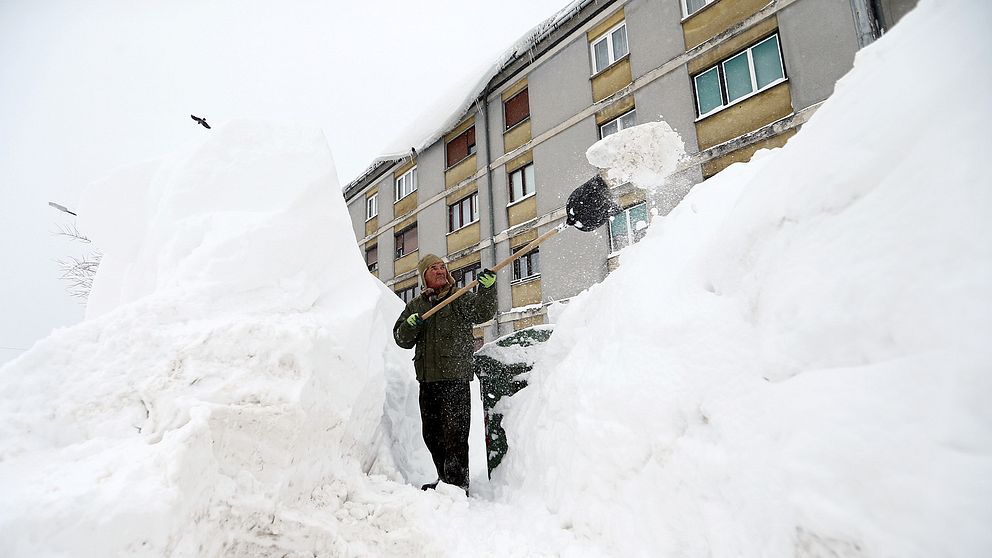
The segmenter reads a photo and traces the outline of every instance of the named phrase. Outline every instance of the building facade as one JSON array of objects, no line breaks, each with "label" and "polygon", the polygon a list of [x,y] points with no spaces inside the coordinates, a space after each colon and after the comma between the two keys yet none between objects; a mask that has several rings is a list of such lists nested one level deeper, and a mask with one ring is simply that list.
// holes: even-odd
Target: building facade
[{"label": "building facade", "polygon": [[372,273],[406,301],[420,294],[415,264],[424,253],[444,256],[455,277],[463,284],[562,221],[568,194],[599,171],[585,160],[586,149],[604,136],[634,125],[663,119],[684,138],[689,159],[661,191],[649,193],[619,185],[616,194],[624,211],[596,233],[561,234],[500,272],[499,311],[495,319],[475,330],[479,342],[546,321],[548,305],[568,299],[601,280],[618,265],[622,250],[642,238],[653,214],[666,215],[693,186],[736,162],[748,160],[757,149],[782,146],[832,92],[835,82],[851,68],[855,54],[913,6],[905,0],[579,0],[541,34],[529,51],[505,62],[457,124],[433,142],[404,157],[379,160],[344,191],[358,244]]}]

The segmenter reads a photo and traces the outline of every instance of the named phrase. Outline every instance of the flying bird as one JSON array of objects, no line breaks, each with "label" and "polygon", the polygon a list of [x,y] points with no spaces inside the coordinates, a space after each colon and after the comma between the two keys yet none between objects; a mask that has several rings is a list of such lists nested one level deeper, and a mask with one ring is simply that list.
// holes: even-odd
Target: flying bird
[{"label": "flying bird", "polygon": [[201,118],[191,114],[191,118],[196,122],[206,128],[209,129],[211,128],[209,124],[207,123],[205,118]]}]

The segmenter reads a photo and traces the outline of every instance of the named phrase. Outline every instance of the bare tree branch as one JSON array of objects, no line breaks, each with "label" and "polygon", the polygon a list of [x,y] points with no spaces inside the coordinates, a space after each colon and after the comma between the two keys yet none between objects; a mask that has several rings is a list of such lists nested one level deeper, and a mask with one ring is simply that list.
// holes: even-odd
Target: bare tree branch
[{"label": "bare tree branch", "polygon": [[102,255],[97,252],[78,258],[73,256],[56,260],[62,273],[60,278],[66,282],[66,289],[70,296],[80,299],[85,304],[91,290],[94,277],[99,266]]},{"label": "bare tree branch", "polygon": [[68,238],[89,244],[92,241],[87,237],[78,231],[74,223],[69,225],[59,225],[57,235],[68,237]]}]

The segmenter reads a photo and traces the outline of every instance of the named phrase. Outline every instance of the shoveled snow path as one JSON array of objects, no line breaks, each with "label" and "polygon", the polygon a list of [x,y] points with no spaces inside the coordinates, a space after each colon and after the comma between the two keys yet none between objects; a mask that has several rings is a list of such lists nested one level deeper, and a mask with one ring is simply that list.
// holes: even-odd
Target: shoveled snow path
[{"label": "shoveled snow path", "polygon": [[457,487],[441,484],[436,491],[425,491],[374,475],[358,482],[338,482],[324,486],[312,503],[313,508],[280,510],[273,512],[243,509],[231,514],[243,518],[240,532],[227,550],[237,556],[310,556],[314,555],[398,557],[417,556],[471,556],[475,557],[558,556],[591,557],[610,556],[590,540],[576,535],[539,504],[510,505],[491,500],[491,494],[481,494],[466,498]]}]

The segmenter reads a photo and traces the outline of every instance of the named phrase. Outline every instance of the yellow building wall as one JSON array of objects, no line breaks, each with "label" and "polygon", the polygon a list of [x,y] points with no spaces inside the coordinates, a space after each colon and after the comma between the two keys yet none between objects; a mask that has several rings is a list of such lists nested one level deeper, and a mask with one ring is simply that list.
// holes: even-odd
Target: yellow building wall
[{"label": "yellow building wall", "polygon": [[419,258],[419,250],[406,255],[394,261],[394,275],[399,275],[416,269]]},{"label": "yellow building wall", "polygon": [[722,157],[715,159],[703,164],[703,173],[705,179],[723,170],[732,164],[738,162],[748,162],[753,155],[758,149],[781,147],[797,132],[794,128],[776,136],[756,143],[730,153]]},{"label": "yellow building wall", "polygon": [[526,222],[537,217],[537,199],[535,195],[531,197],[507,207],[508,225],[513,226]]},{"label": "yellow building wall", "polygon": [[731,39],[722,42],[717,46],[710,49],[701,55],[690,60],[687,64],[687,69],[690,75],[693,76],[740,52],[776,31],[778,27],[777,16],[772,16]]},{"label": "yellow building wall", "polygon": [[448,262],[447,266],[449,270],[454,271],[481,262],[481,252],[475,252],[464,257]]},{"label": "yellow building wall", "polygon": [[403,230],[417,222],[417,215],[413,215],[396,224],[393,229],[394,236],[397,232],[403,231]]},{"label": "yellow building wall", "polygon": [[703,119],[696,123],[697,139],[701,151],[762,127],[792,114],[791,96],[789,82],[783,82],[750,98]]},{"label": "yellow building wall", "polygon": [[472,182],[454,192],[446,197],[446,204],[450,205],[461,200],[478,191],[477,182]]},{"label": "yellow building wall", "polygon": [[511,285],[511,289],[512,307],[520,307],[541,303],[541,280],[534,280],[523,283]]},{"label": "yellow building wall", "polygon": [[723,32],[758,12],[769,3],[768,0],[723,0],[714,3],[695,13],[684,20],[682,24],[686,51]]},{"label": "yellow building wall", "polygon": [[542,325],[546,323],[545,320],[546,316],[542,315],[537,315],[539,316],[535,316],[514,321],[513,324],[514,331],[538,325]]},{"label": "yellow building wall", "polygon": [[634,96],[626,96],[602,110],[597,112],[595,116],[597,126],[601,125],[609,121],[613,120],[635,108],[634,100]]},{"label": "yellow building wall", "polygon": [[587,39],[590,44],[601,37],[602,35],[621,22],[625,20],[624,8],[622,8],[592,28],[587,33]]},{"label": "yellow building wall", "polygon": [[402,199],[394,203],[394,216],[401,216],[411,212],[418,206],[418,192],[414,190],[414,192]]},{"label": "yellow building wall", "polygon": [[538,233],[537,229],[532,229],[522,233],[511,238],[510,241],[511,250],[515,250],[526,245],[527,244],[538,238]]},{"label": "yellow building wall", "polygon": [[415,277],[413,278],[398,282],[393,285],[393,291],[397,292],[413,287],[417,285],[419,281],[419,277]]},{"label": "yellow building wall", "polygon": [[480,234],[481,229],[480,222],[474,223],[447,235],[447,253],[449,254],[458,252],[479,243],[481,239]]},{"label": "yellow building wall", "polygon": [[474,114],[464,120],[444,136],[444,143],[447,143],[458,136],[469,128],[475,124],[475,118]]},{"label": "yellow building wall", "polygon": [[445,172],[445,187],[450,188],[474,175],[477,169],[477,158],[474,153]]},{"label": "yellow building wall", "polygon": [[373,234],[378,230],[379,226],[379,221],[377,216],[365,222],[365,236],[369,236]]},{"label": "yellow building wall", "polygon": [[528,119],[518,124],[508,131],[504,133],[504,153],[510,152],[525,144],[532,139],[532,130],[531,121],[528,117]]},{"label": "yellow building wall", "polygon": [[624,58],[592,78],[592,86],[593,100],[597,102],[606,98],[621,90],[632,82],[632,75],[629,58]]}]

